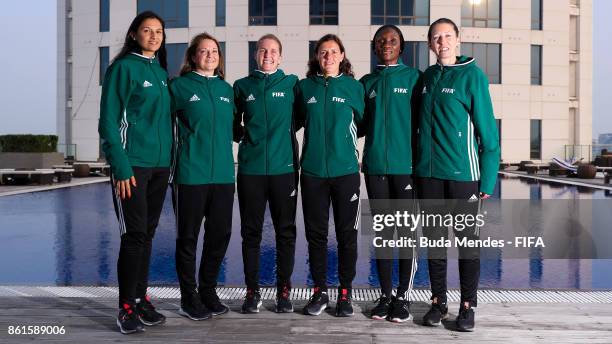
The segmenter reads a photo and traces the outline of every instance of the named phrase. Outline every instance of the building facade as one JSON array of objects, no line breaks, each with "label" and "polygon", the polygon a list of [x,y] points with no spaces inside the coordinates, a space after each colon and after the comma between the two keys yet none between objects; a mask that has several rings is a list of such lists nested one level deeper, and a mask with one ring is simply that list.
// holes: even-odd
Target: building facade
[{"label": "building facade", "polygon": [[336,33],[343,41],[358,78],[370,72],[374,63],[370,43],[375,30],[382,24],[394,24],[400,27],[408,44],[402,57],[404,63],[423,70],[436,60],[427,47],[427,30],[430,23],[441,17],[453,19],[461,28],[461,54],[472,56],[489,77],[491,94],[501,139],[502,159],[508,162],[527,160],[549,160],[553,157],[564,157],[567,145],[591,145],[592,138],[592,0],[260,0],[58,0],[58,93],[57,124],[60,143],[75,145],[77,160],[97,160],[101,153],[97,127],[102,79],[106,68],[120,49],[130,22],[141,11],[152,9],[166,19],[169,68],[170,74],[176,74],[190,38],[203,31],[211,33],[221,41],[225,55],[227,80],[231,82],[246,75],[254,65],[252,54],[254,43],[262,34],[275,33],[283,41],[283,70],[304,77],[308,58],[314,42],[327,33]]}]

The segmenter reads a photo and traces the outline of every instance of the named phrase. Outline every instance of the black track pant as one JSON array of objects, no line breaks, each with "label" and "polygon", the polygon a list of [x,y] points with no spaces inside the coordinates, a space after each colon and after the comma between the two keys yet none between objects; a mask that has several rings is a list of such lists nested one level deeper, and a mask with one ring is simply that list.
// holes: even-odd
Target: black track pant
[{"label": "black track pant", "polygon": [[333,208],[334,223],[338,247],[338,272],[340,287],[350,289],[356,273],[357,249],[357,238],[360,216],[360,180],[359,173],[332,178],[320,178],[301,174],[301,180],[302,202],[305,226],[305,232],[308,246],[310,270],[315,286],[323,290],[327,290],[327,248],[328,238],[329,210],[331,204]]},{"label": "black track pant", "polygon": [[119,289],[119,307],[126,302],[133,302],[137,298],[144,298],[147,292],[149,267],[153,237],[158,223],[168,186],[169,168],[152,168],[132,167],[137,186],[131,188],[131,197],[121,200],[114,187],[115,181],[111,176],[111,186],[114,206],[120,225],[121,239],[117,269]]},{"label": "black track pant", "polygon": [[174,200],[178,231],[176,242],[176,268],[182,297],[195,292],[196,288],[196,280],[195,276],[197,243],[203,218],[205,218],[204,225],[204,234],[203,251],[201,257],[198,282],[199,291],[216,288],[218,275],[222,261],[225,256],[230,239],[232,226],[232,215],[234,196],[234,184],[216,184],[194,185],[175,184],[174,189]]},{"label": "black track pant", "polygon": [[[369,199],[385,200],[398,199],[403,199],[412,200],[414,197],[414,192],[416,188],[410,175],[365,175],[365,181]],[[417,255],[414,248],[403,248],[399,250],[399,284],[397,290],[397,295],[402,295],[408,291],[408,297],[412,290],[414,278],[417,268]],[[388,248],[382,249],[377,248],[376,257],[376,263],[381,290],[389,298],[392,294],[392,269],[393,257],[388,255],[392,253]],[[392,240],[395,232],[394,228],[389,228],[375,233],[386,240]],[[398,228],[398,235],[413,237],[409,231],[403,231]]]},{"label": "black track pant", "polygon": [[277,285],[290,287],[290,281],[294,266],[296,233],[296,226],[295,221],[297,197],[297,172],[279,175],[247,175],[239,174],[237,178],[238,194],[240,209],[243,265],[244,265],[245,282],[248,289],[259,289],[260,246],[262,235],[265,210],[268,203],[275,231],[276,249]]},{"label": "black track pant", "polygon": [[[472,181],[464,182],[445,180],[433,178],[418,178],[419,199],[447,199],[466,200],[477,197],[479,193],[479,181]],[[465,248],[459,247],[459,260],[458,258],[461,295],[461,302],[469,301],[473,307],[477,306],[477,292],[480,273],[480,261],[478,257],[479,248]],[[430,281],[432,293],[432,299],[436,296],[440,303],[446,303],[447,281],[447,261],[445,248],[428,248],[428,264]],[[448,238],[448,228],[427,228],[423,227],[424,234],[432,239]],[[461,202],[459,207],[454,208],[454,212],[477,214],[480,200],[472,203]],[[455,231],[455,236],[476,236],[473,228],[460,232]],[[461,257],[468,257],[468,259],[461,259]]]}]

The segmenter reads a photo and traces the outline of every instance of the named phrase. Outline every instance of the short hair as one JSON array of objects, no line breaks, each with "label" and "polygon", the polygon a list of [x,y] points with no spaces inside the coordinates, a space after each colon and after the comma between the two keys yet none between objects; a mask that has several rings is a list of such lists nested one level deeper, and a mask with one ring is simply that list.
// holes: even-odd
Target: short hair
[{"label": "short hair", "polygon": [[441,24],[448,24],[452,25],[457,37],[459,36],[459,30],[457,26],[451,19],[445,18],[440,18],[435,21],[429,26],[428,33],[427,38],[428,36],[428,42],[430,42],[431,41],[433,29],[436,25]]},{"label": "short hair", "polygon": [[262,36],[257,40],[256,45],[256,51],[258,51],[261,43],[265,40],[268,39],[273,40],[278,44],[279,48],[279,54],[282,55],[282,44],[280,40],[276,35],[270,33]]},{"label": "short hair", "polygon": [[375,51],[376,43],[375,43],[378,36],[387,30],[392,30],[396,31],[399,36],[400,40],[400,54],[404,51],[405,41],[403,35],[401,31],[398,27],[394,25],[388,24],[389,25],[384,25],[379,28],[375,33],[373,39],[371,43],[371,47],[372,51]]}]

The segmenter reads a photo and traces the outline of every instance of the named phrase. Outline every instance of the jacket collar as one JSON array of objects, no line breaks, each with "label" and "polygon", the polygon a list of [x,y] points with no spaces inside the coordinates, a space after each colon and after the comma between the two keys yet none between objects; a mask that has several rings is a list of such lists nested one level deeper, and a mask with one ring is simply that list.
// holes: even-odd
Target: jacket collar
[{"label": "jacket collar", "polygon": [[157,56],[155,55],[151,57],[148,57],[144,55],[133,52],[128,53],[130,54],[125,55],[125,57],[130,59],[139,61],[147,63],[155,63],[159,64],[159,60],[155,57]]},{"label": "jacket collar", "polygon": [[251,76],[258,79],[265,79],[263,78],[275,79],[284,75],[284,73],[281,69],[277,69],[272,72],[266,72],[259,70],[256,69],[251,72],[250,75]]},{"label": "jacket collar", "polygon": [[444,65],[444,66],[439,63],[439,60],[436,64],[440,69],[444,68],[461,69],[465,67],[469,66],[475,62],[475,61],[476,60],[471,57],[467,57],[462,55],[457,57],[456,63],[452,65]]}]

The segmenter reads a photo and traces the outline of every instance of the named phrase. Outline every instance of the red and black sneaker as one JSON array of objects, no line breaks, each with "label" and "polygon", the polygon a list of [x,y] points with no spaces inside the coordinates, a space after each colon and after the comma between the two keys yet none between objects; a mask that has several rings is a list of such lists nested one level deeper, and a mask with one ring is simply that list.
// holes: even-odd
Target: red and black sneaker
[{"label": "red and black sneaker", "polygon": [[313,294],[304,308],[303,311],[305,315],[310,315],[317,316],[321,314],[327,307],[329,302],[329,298],[326,290],[323,290],[316,286],[313,290]]},{"label": "red and black sneaker", "polygon": [[130,303],[123,303],[118,315],[116,323],[120,330],[121,334],[129,334],[137,332],[145,331],[134,309],[134,304]]},{"label": "red and black sneaker", "polygon": [[248,289],[242,307],[242,313],[248,314],[253,313],[259,313],[259,309],[262,304],[260,291],[257,289]]},{"label": "red and black sneaker", "polygon": [[144,299],[137,299],[136,307],[135,307],[138,317],[142,323],[147,326],[153,326],[161,324],[166,321],[166,317],[162,314],[156,311],[154,306],[152,305],[151,300],[149,296],[145,296]]},{"label": "red and black sneaker", "polygon": [[335,315],[338,317],[348,317],[354,315],[351,299],[351,290],[346,288],[339,288],[338,293],[338,297]]},{"label": "red and black sneaker", "polygon": [[277,289],[276,301],[275,310],[278,313],[291,313],[294,311],[293,306],[290,300],[290,286],[284,285]]}]

